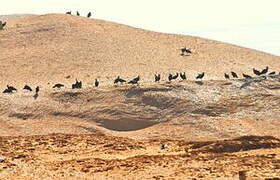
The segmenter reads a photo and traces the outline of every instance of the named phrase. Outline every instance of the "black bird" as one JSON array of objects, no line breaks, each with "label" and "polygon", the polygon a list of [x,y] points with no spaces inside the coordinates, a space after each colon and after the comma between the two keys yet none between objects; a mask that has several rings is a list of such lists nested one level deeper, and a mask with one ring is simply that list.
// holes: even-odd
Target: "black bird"
[{"label": "black bird", "polygon": [[98,87],[99,86],[99,82],[96,78],[95,80],[95,87]]},{"label": "black bird", "polygon": [[253,68],[253,73],[258,76],[260,76],[262,73],[259,71]]},{"label": "black bird", "polygon": [[180,76],[182,80],[186,80],[186,78],[185,71],[184,73],[180,73]]},{"label": "black bird", "polygon": [[181,52],[182,57],[185,53],[192,53],[190,49],[188,49],[185,47],[180,49],[182,53]]},{"label": "black bird", "polygon": [[0,22],[0,30],[1,30],[5,27],[6,23],[5,21],[3,24],[1,20]]},{"label": "black bird", "polygon": [[26,85],[22,88],[30,91],[32,91],[32,88],[30,86]]},{"label": "black bird", "polygon": [[38,94],[39,90],[40,90],[38,85],[35,90],[35,93]]},{"label": "black bird", "polygon": [[229,79],[230,78],[228,74],[224,73],[224,77],[227,79]]},{"label": "black bird", "polygon": [[7,88],[7,89],[4,90],[3,93],[13,93],[13,91],[12,90]]},{"label": "black bird", "polygon": [[77,78],[75,84],[72,84],[72,89],[78,89],[82,88],[82,81],[78,81]]},{"label": "black bird", "polygon": [[2,92],[5,93],[13,93],[13,91],[17,91],[17,89],[12,86],[7,85],[7,88]]},{"label": "black bird", "polygon": [[138,84],[139,79],[140,81],[140,76],[137,76],[137,77],[128,82],[128,84]]},{"label": "black bird", "polygon": [[67,12],[65,13],[71,15],[71,11],[69,11]]},{"label": "black bird", "polygon": [[77,10],[77,14],[76,12],[77,16],[80,16],[80,14]]},{"label": "black bird", "polygon": [[7,89],[9,89],[13,91],[17,91],[17,89],[12,86],[7,85]]},{"label": "black bird", "polygon": [[161,78],[161,75],[160,74],[156,75],[155,73],[154,78],[155,76],[155,82],[159,82]]},{"label": "black bird", "polygon": [[116,84],[120,82],[121,84],[127,81],[125,80],[120,78],[120,76],[119,76],[114,80],[114,84]]},{"label": "black bird", "polygon": [[171,74],[169,74],[168,79],[170,82],[173,78],[173,75]]},{"label": "black bird", "polygon": [[173,76],[172,79],[177,79],[179,75],[177,72],[176,75]]},{"label": "black bird", "polygon": [[59,83],[55,84],[52,88],[58,88],[65,87],[63,86],[65,85]]},{"label": "black bird", "polygon": [[238,78],[237,74],[235,72],[231,71],[231,73],[233,77],[234,78]]},{"label": "black bird", "polygon": [[273,72],[271,72],[267,75],[275,75],[276,73],[274,70]]},{"label": "black bird", "polygon": [[87,16],[89,18],[90,18],[92,14],[91,13],[90,11]]},{"label": "black bird", "polygon": [[36,92],[33,96],[34,99],[36,100],[38,98],[39,94],[37,93]]},{"label": "black bird", "polygon": [[202,79],[204,77],[205,73],[204,72],[202,73],[197,75],[196,78],[197,79]]},{"label": "black bird", "polygon": [[242,74],[245,79],[252,79],[252,76],[244,74]]},{"label": "black bird", "polygon": [[268,71],[268,66],[266,66],[266,68],[261,71],[261,74],[266,74]]}]

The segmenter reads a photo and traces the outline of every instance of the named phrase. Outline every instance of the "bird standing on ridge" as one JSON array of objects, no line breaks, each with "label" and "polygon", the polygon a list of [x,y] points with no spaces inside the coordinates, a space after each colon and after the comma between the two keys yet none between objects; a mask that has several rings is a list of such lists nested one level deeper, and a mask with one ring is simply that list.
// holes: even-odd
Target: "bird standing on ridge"
[{"label": "bird standing on ridge", "polygon": [[173,75],[169,73],[168,79],[170,82],[173,78]]},{"label": "bird standing on ridge", "polygon": [[116,84],[120,82],[121,84],[127,81],[125,80],[120,78],[120,76],[119,76],[114,80],[114,84]]},{"label": "bird standing on ridge", "polygon": [[205,73],[204,72],[202,73],[197,75],[196,78],[197,79],[202,79],[204,77]]},{"label": "bird standing on ridge", "polygon": [[3,30],[4,26],[5,28],[6,22],[2,23],[2,21],[1,20],[0,23],[0,30]]},{"label": "bird standing on ridge", "polygon": [[128,84],[138,84],[139,79],[140,81],[140,76],[138,75],[137,77],[128,82]]},{"label": "bird standing on ridge", "polygon": [[38,93],[40,89],[38,85],[35,90],[35,93]]},{"label": "bird standing on ridge", "polygon": [[59,83],[55,84],[52,88],[58,88],[65,87],[63,86],[65,85]]},{"label": "bird standing on ridge", "polygon": [[156,74],[154,75],[155,79],[155,82],[159,82],[161,78],[161,75],[159,73],[158,75]]},{"label": "bird standing on ridge", "polygon": [[182,80],[186,80],[186,78],[185,71],[184,73],[180,73],[180,76]]},{"label": "bird standing on ridge", "polygon": [[230,78],[228,74],[226,73],[224,73],[224,77],[227,79],[229,79]]},{"label": "bird standing on ridge", "polygon": [[253,73],[258,76],[262,75],[260,74],[262,73],[254,68],[253,69]]},{"label": "bird standing on ridge", "polygon": [[96,78],[95,80],[95,87],[98,87],[99,86],[99,82]]},{"label": "bird standing on ridge", "polygon": [[238,76],[235,72],[231,71],[231,73],[233,77],[234,78],[238,78]]},{"label": "bird standing on ridge", "polygon": [[266,68],[261,71],[261,74],[266,74],[268,71],[268,66],[266,66]]},{"label": "bird standing on ridge", "polygon": [[78,11],[76,12],[77,16],[80,16],[80,13]]},{"label": "bird standing on ridge", "polygon": [[92,14],[91,13],[90,11],[87,16],[89,18],[90,18]]},{"label": "bird standing on ridge", "polygon": [[22,88],[30,91],[32,91],[31,87],[27,85],[26,85]]},{"label": "bird standing on ridge", "polygon": [[252,79],[252,76],[248,75],[243,73],[244,74],[242,74],[245,79]]}]

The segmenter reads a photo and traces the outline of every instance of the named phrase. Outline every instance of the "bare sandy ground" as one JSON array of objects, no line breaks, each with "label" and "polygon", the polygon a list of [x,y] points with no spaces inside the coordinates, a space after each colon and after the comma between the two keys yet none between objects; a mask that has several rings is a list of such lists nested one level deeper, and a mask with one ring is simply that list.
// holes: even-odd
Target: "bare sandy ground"
[{"label": "bare sandy ground", "polygon": [[[238,79],[224,80],[224,72],[236,71],[240,77],[242,72],[252,75],[252,68],[262,69],[269,65],[269,71],[280,71],[279,57],[257,51],[224,43],[195,37],[153,32],[101,20],[60,14],[50,14],[21,18],[10,18],[6,28],[0,32],[0,87],[4,89],[7,84],[17,87],[18,91],[12,94],[0,94],[0,179],[238,179],[239,171],[246,171],[249,179],[260,179],[280,177],[280,128],[280,75],[256,77],[250,80]],[[118,75],[128,80],[140,74],[140,85],[113,85],[113,80]],[[186,71],[187,80],[177,80],[167,83],[167,74]],[[41,89],[37,99],[33,99],[34,91],[30,92],[21,89],[27,83],[33,88],[38,85]],[[84,87],[78,90],[69,89],[76,78],[83,81]],[[193,51],[189,56],[181,56],[180,48],[186,46]],[[197,81],[193,78],[200,72],[206,72],[205,78],[201,81]],[[162,73],[163,79],[158,83],[154,83],[154,73]],[[52,89],[52,85],[59,82],[67,86],[61,89]],[[100,88],[93,87],[94,78],[100,79]],[[162,150],[161,145],[168,145]]]}]

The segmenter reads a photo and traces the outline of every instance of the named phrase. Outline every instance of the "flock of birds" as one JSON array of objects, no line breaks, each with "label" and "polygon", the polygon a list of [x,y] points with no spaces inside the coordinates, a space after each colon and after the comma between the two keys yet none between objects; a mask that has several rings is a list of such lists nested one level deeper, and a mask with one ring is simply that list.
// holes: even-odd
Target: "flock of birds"
[{"label": "flock of birds", "polygon": [[[129,81],[123,79],[119,76],[115,79],[113,83],[116,84],[121,84],[125,83],[135,85],[135,84],[139,85],[140,78],[139,74],[138,76],[134,78]],[[168,76],[168,81],[170,82],[178,78],[181,78],[181,80],[186,80],[187,78],[185,72],[181,73],[177,73],[173,76],[170,72]],[[254,68],[253,69],[253,73],[258,76],[265,75],[275,75],[276,73],[275,71],[268,73],[268,65],[266,68],[260,71]],[[76,82],[72,84],[72,89],[81,89],[82,87],[82,81],[78,81],[76,78]],[[7,85],[7,88],[2,92],[5,93],[12,93],[18,90],[15,87]],[[205,76],[205,72],[201,72],[203,73],[199,73],[195,78],[200,81]],[[161,79],[161,74],[154,74],[154,82],[159,82]],[[35,89],[35,94],[33,97],[36,99],[39,95],[39,87],[38,85]],[[58,83],[51,88],[60,88],[65,87],[64,84]],[[33,91],[31,87],[27,85],[26,84],[23,88],[24,90]],[[245,79],[252,79],[253,77],[244,73],[242,74]],[[231,74],[233,78],[239,78],[236,72],[231,71]],[[93,86],[98,87],[100,83],[96,78]],[[225,79],[230,79],[230,75],[226,73],[225,74],[224,73]]]},{"label": "flock of birds", "polygon": [[[87,15],[88,19],[89,18],[93,15],[92,14],[90,11]],[[71,15],[72,13],[73,12],[69,11],[65,13]],[[76,12],[76,15],[79,16],[80,16],[80,14],[77,10]]]}]

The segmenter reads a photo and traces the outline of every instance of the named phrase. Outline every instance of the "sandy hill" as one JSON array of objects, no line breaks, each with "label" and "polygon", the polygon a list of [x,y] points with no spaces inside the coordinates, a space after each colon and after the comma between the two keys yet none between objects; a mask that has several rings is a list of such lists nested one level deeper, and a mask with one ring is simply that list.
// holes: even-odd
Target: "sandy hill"
[{"label": "sandy hill", "polygon": [[[280,75],[261,76],[250,79],[224,79],[223,73],[233,70],[240,76],[242,72],[252,75],[252,68],[262,69],[269,65],[269,71],[280,70],[280,57],[224,43],[195,37],[152,32],[106,21],[62,14],[49,14],[22,18],[9,18],[7,27],[0,33],[0,89],[9,84],[18,88],[17,92],[10,94],[0,93],[0,179],[161,179],[237,179],[239,172],[244,170],[251,179],[259,179],[279,177],[280,171],[280,120]],[[140,85],[124,85],[113,86],[113,80],[118,74],[126,79],[141,75]],[[166,82],[168,73],[185,72],[188,79]],[[21,89],[27,83],[33,87],[40,85],[41,89],[37,99],[33,99],[34,91],[30,92]],[[69,88],[76,78],[81,79],[86,87],[74,90]],[[180,48],[186,46],[194,52],[189,56],[181,56]],[[153,83],[154,73],[161,73],[165,79],[158,83]],[[207,76],[201,81],[195,81],[194,76],[203,70]],[[66,88],[52,90],[52,84],[59,82],[65,84]],[[91,85],[96,77],[101,80],[101,86],[96,88]]]},{"label": "sandy hill", "polygon": [[[46,15],[34,16],[18,19],[10,20],[5,30],[0,32],[0,49],[1,55],[0,59],[1,65],[0,69],[1,85],[11,84],[20,85],[26,83],[44,86],[48,83],[60,82],[68,84],[72,83],[75,78],[80,79],[87,83],[91,83],[96,78],[100,78],[104,84],[110,84],[118,74],[125,78],[131,78],[137,75],[141,76],[143,82],[149,82],[153,80],[153,75],[155,72],[165,74],[185,71],[189,79],[193,79],[198,72],[206,71],[205,79],[223,79],[223,72],[228,72],[232,70],[238,73],[245,72],[251,73],[253,67],[261,69],[268,65],[273,70],[280,70],[280,58],[269,54],[224,43],[196,37],[153,32],[124,25],[101,20],[62,14],[48,14]],[[180,48],[185,46],[194,52],[189,56],[180,56]],[[69,74],[71,78],[65,79]]]}]

